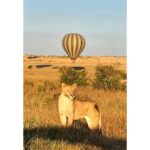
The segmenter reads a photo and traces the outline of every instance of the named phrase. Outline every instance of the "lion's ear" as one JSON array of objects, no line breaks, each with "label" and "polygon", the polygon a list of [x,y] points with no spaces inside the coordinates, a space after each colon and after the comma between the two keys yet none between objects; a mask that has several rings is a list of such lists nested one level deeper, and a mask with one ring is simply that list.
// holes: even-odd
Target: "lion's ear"
[{"label": "lion's ear", "polygon": [[77,88],[77,84],[75,83],[73,83],[72,86],[75,90]]},{"label": "lion's ear", "polygon": [[66,84],[64,83],[62,83],[62,88],[64,88]]}]

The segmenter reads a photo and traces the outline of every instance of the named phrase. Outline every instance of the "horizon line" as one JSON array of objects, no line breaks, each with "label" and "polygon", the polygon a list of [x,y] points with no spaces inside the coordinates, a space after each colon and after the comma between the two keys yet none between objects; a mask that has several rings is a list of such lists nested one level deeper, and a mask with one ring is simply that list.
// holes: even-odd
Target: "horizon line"
[{"label": "horizon line", "polygon": [[[127,55],[81,55],[78,57],[127,57]],[[28,56],[45,56],[58,57],[68,57],[70,56],[64,55],[56,55],[42,54],[30,54],[32,53],[28,54],[24,53],[26,54],[23,54],[23,56],[27,55]]]}]

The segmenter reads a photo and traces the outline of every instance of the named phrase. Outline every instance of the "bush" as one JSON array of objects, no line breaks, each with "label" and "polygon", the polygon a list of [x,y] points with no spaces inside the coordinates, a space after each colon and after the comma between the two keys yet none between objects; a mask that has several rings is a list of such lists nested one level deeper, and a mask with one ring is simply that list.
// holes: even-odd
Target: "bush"
[{"label": "bush", "polygon": [[120,70],[115,70],[116,74],[120,74],[118,75],[122,78],[120,79],[127,79],[127,74],[124,72]]},{"label": "bush", "polygon": [[102,88],[106,90],[113,90],[122,89],[122,90],[126,88],[124,87],[122,87],[120,83],[120,80],[123,78],[125,78],[125,76],[121,71],[115,70],[114,70],[112,66],[97,66],[96,68],[95,79],[93,83],[93,86],[96,88]]},{"label": "bush", "polygon": [[63,82],[67,84],[71,84],[76,83],[78,85],[83,86],[87,85],[87,74],[85,69],[81,70],[77,70],[73,68],[70,67],[70,68],[63,67],[59,69],[60,75],[61,73],[60,78],[60,80],[63,84]]},{"label": "bush", "polygon": [[30,65],[29,64],[28,69],[32,69],[32,67],[34,66]]}]

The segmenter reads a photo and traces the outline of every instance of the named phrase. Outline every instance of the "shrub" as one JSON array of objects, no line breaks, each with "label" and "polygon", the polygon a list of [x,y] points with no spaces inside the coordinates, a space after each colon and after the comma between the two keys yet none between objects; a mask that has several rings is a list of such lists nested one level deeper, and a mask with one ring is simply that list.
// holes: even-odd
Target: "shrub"
[{"label": "shrub", "polygon": [[115,70],[116,74],[119,74],[122,80],[123,79],[127,79],[127,74],[124,72],[120,70]]},{"label": "shrub", "polygon": [[87,85],[87,74],[85,69],[81,70],[77,70],[73,68],[70,67],[70,68],[63,67],[59,69],[60,75],[60,81],[66,83],[66,84],[70,84],[77,83],[77,85],[83,86]]},{"label": "shrub", "polygon": [[124,75],[121,71],[115,70],[114,70],[112,66],[98,66],[96,67],[95,80],[93,82],[93,86],[96,88],[102,88],[108,90],[125,89],[125,87],[122,87],[120,83],[120,81],[124,76]]},{"label": "shrub", "polygon": [[30,65],[29,64],[28,69],[32,69],[32,67],[34,66]]}]

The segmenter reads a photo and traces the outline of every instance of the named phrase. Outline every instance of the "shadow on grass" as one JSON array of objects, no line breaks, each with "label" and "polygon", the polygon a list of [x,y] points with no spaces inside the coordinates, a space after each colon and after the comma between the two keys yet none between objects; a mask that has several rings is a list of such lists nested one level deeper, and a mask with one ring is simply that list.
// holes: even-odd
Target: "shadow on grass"
[{"label": "shadow on grass", "polygon": [[85,67],[77,66],[73,66],[75,67],[70,67],[68,68],[73,68],[75,70],[79,70],[77,71],[84,70],[85,70]]},{"label": "shadow on grass", "polygon": [[40,65],[36,65],[35,67],[39,69],[41,68],[50,67],[53,65],[42,64]]},{"label": "shadow on grass", "polygon": [[26,129],[25,127],[24,132],[24,145],[25,149],[30,149],[30,140],[35,137],[45,139],[60,141],[66,141],[71,144],[79,144],[77,143],[88,145],[99,147],[106,150],[125,150],[126,148],[126,140],[113,138],[109,138],[103,135],[103,137],[99,132],[95,131],[90,131],[90,130],[86,128],[80,129],[82,128],[69,127],[71,128],[55,127],[42,127],[40,128]]}]

